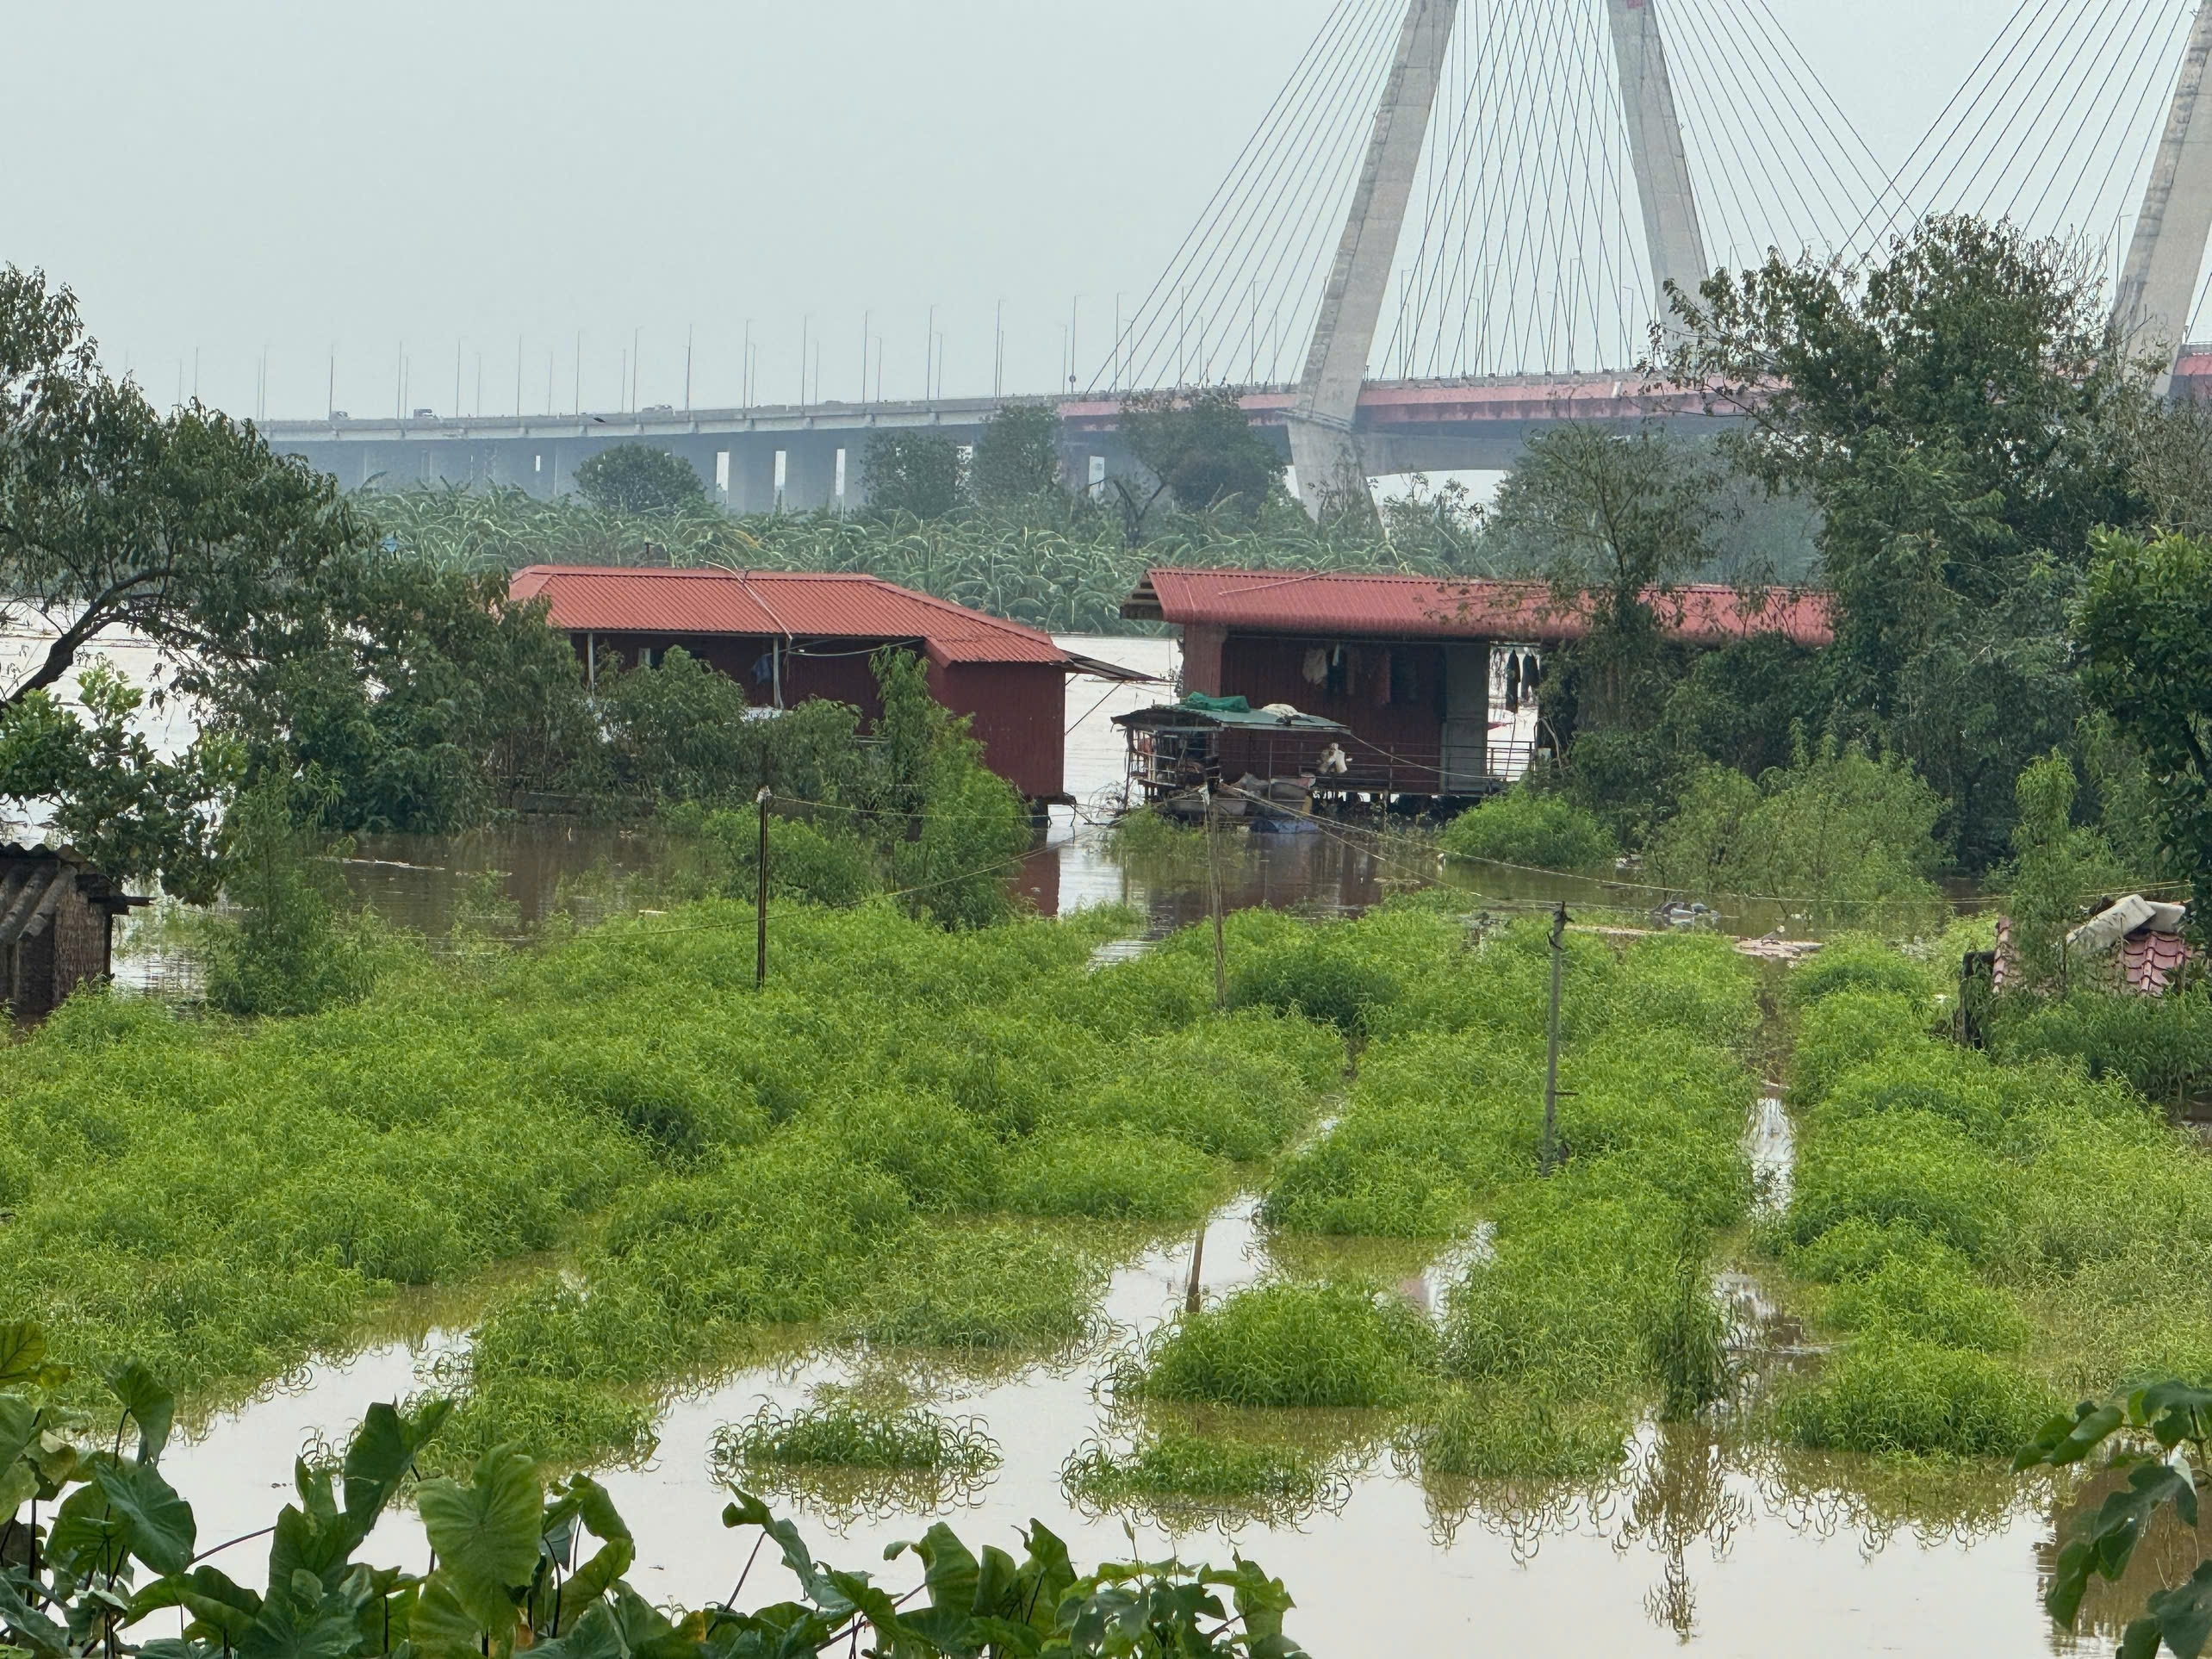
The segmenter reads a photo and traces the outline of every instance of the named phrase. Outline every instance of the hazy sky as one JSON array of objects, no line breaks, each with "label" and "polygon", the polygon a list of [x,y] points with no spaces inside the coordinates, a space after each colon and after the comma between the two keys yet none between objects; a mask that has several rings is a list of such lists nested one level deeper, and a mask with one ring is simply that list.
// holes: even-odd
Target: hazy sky
[{"label": "hazy sky", "polygon": [[[765,400],[798,395],[802,324],[822,344],[822,395],[859,392],[863,314],[882,339],[885,395],[920,392],[929,306],[937,304],[948,394],[990,389],[995,304],[1004,301],[1010,388],[1047,388],[1059,377],[1072,297],[1084,377],[1106,346],[1115,295],[1149,285],[1328,9],[1330,0],[629,0],[248,4],[202,1],[71,6],[0,0],[10,61],[8,162],[0,171],[0,256],[72,284],[111,365],[127,363],[159,402],[196,383],[207,400],[251,414],[264,350],[271,417],[320,413],[333,351],[339,407],[390,410],[401,342],[410,360],[409,403],[450,408],[458,342],[464,406],[494,412],[514,406],[519,338],[524,407],[559,406],[574,395],[578,332],[585,404],[612,406],[633,329],[641,343],[640,401],[681,402],[687,326],[695,328],[693,401],[736,402],[749,318]],[[1903,155],[2014,9],[2015,0],[1771,0],[1771,6],[1884,160]]]}]

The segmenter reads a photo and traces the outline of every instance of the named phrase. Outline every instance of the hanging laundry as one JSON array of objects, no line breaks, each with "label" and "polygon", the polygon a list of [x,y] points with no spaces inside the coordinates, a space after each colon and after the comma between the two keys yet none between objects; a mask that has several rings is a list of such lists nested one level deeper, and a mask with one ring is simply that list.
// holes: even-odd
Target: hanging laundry
[{"label": "hanging laundry", "polygon": [[1531,652],[1524,655],[1522,671],[1522,685],[1525,695],[1532,695],[1542,679],[1541,659],[1536,653]]},{"label": "hanging laundry", "polygon": [[1505,664],[1505,706],[1508,711],[1517,712],[1520,705],[1521,687],[1520,657],[1518,653],[1508,653]]},{"label": "hanging laundry", "polygon": [[1323,685],[1327,680],[1329,664],[1328,653],[1326,648],[1316,646],[1308,649],[1302,656],[1301,674],[1306,683],[1318,687]]}]

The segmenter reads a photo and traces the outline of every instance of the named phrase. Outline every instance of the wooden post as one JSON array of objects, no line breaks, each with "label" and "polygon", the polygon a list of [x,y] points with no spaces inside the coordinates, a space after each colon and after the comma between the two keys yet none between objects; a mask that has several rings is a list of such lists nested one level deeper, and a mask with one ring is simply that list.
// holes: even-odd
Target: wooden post
[{"label": "wooden post", "polygon": [[1556,1163],[1556,1112],[1560,1007],[1563,956],[1563,936],[1569,916],[1563,901],[1556,906],[1550,937],[1550,964],[1546,1072],[1544,1106],[1543,1134],[1539,1164],[1540,1173],[1550,1174]]},{"label": "wooden post", "polygon": [[1187,1313],[1195,1314],[1201,1310],[1201,1279],[1203,1248],[1206,1229],[1202,1221],[1195,1239],[1188,1277],[1185,1302]]},{"label": "wooden post", "polygon": [[1222,893],[1216,857],[1216,837],[1214,803],[1209,783],[1202,784],[1202,802],[1204,811],[1210,907],[1214,941],[1215,1005],[1217,1010],[1226,1009],[1226,963]]},{"label": "wooden post", "polygon": [[765,784],[758,790],[755,800],[758,827],[756,903],[756,954],[755,990],[764,987],[767,967],[769,868],[768,809],[772,792]]}]

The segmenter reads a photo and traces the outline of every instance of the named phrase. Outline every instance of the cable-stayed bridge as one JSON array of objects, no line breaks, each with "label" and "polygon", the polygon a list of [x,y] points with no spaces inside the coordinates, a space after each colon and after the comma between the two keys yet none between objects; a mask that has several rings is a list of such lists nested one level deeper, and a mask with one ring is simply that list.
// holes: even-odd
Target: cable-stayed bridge
[{"label": "cable-stayed bridge", "polygon": [[[1902,164],[1884,165],[1780,24],[1768,0],[1339,0],[1142,303],[1123,318],[1087,389],[1061,396],[1071,479],[1090,483],[1127,464],[1115,425],[1132,394],[1233,386],[1258,424],[1282,434],[1308,506],[1386,473],[1508,467],[1532,431],[1559,420],[1710,422],[1692,401],[1651,391],[1637,372],[1673,287],[1689,293],[1714,268],[1757,264],[1771,249],[1856,262],[1933,212],[1973,212],[2070,241],[2106,282],[2117,319],[2138,347],[2172,352],[2178,387],[2212,393],[2212,351],[2185,349],[2204,302],[2207,237],[2212,234],[2212,96],[2199,100],[2212,43],[2212,0],[2023,0]],[[646,440],[684,455],[739,510],[858,504],[861,450],[876,431],[932,430],[972,443],[996,400],[939,401],[457,419],[397,410],[391,419],[269,423],[269,437],[357,486],[368,481],[508,483],[545,495],[565,491],[581,461],[611,443]]]}]

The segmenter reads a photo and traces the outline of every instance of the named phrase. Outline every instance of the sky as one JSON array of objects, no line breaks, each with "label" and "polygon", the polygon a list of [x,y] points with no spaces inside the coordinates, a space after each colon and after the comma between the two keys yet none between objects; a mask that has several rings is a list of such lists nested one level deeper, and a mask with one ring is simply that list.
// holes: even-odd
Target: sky
[{"label": "sky", "polygon": [[[634,340],[637,402],[682,404],[710,407],[742,400],[750,339],[757,401],[799,397],[803,339],[823,398],[919,395],[934,330],[946,395],[990,392],[1002,314],[1008,390],[1065,383],[1071,319],[1083,379],[1106,351],[1115,310],[1149,288],[1330,9],[1324,0],[623,0],[322,4],[117,0],[93,8],[0,0],[10,62],[8,164],[0,169],[0,258],[71,285],[111,368],[128,368],[159,404],[191,393],[240,414],[381,413],[404,401],[446,412],[465,413],[620,404]],[[2014,10],[2014,0],[1739,0],[1771,9],[1880,158],[1901,158]]]}]

